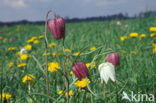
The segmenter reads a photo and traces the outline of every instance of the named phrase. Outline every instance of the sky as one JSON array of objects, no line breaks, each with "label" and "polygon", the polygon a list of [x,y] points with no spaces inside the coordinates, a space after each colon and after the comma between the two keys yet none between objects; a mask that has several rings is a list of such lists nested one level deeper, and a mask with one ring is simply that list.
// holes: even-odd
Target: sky
[{"label": "sky", "polygon": [[[0,0],[0,21],[6,22],[7,21],[14,21],[25,20],[34,21],[45,20],[45,16],[47,12],[47,11],[51,9],[55,11],[57,15],[64,17],[75,18],[75,17],[80,18],[100,16],[105,16],[114,14],[123,13],[123,14],[128,13],[129,16],[133,16],[138,13],[147,11],[148,10],[156,11],[156,0]],[[54,17],[53,16],[52,13],[49,17],[50,18]]]}]

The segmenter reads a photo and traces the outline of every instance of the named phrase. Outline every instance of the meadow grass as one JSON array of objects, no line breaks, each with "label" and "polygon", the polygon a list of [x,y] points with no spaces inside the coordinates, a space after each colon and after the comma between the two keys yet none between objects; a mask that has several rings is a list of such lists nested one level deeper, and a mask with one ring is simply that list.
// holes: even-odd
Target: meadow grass
[{"label": "meadow grass", "polygon": [[[66,60],[66,73],[68,77],[69,81],[69,89],[72,90],[72,95],[70,95],[70,103],[101,103],[106,102],[111,103],[123,102],[125,103],[129,101],[125,100],[121,101],[122,95],[123,90],[130,95],[130,91],[134,91],[134,93],[150,94],[154,94],[156,97],[156,54],[152,52],[154,47],[151,45],[155,41],[155,37],[151,38],[149,28],[156,25],[156,17],[149,17],[151,18],[138,19],[120,20],[121,24],[120,26],[115,23],[119,20],[105,21],[94,21],[90,22],[70,23],[66,23],[66,30],[65,49],[70,49],[72,54],[79,52],[83,53],[78,56],[72,56]],[[38,39],[39,36],[44,35],[44,25],[31,25],[27,24],[25,25],[17,25],[10,27],[1,27],[0,30],[7,34],[0,33],[1,38],[0,41],[0,66],[1,92],[5,93],[9,93],[12,97],[7,101],[13,103],[46,103],[48,98],[49,98],[51,102],[59,102],[63,103],[66,101],[66,97],[65,92],[66,92],[64,76],[62,75],[63,71],[63,64],[65,56],[68,54],[67,52],[63,53],[62,40],[55,41],[48,29],[48,43],[56,43],[56,46],[52,47],[48,47],[48,53],[51,53],[48,56],[48,62],[58,62],[60,67],[59,71],[53,72],[49,72],[50,96],[47,96],[46,91],[45,64],[45,56],[42,55],[45,53],[45,39]],[[75,57],[77,62],[79,61],[83,61],[87,63],[95,62],[95,67],[89,69],[89,77],[90,81],[91,81],[89,85],[92,91],[97,94],[97,98],[89,92],[87,88],[80,88],[72,84],[77,80],[74,74],[70,75],[72,64],[70,60],[74,63]],[[101,83],[100,76],[98,69],[98,65],[102,63],[106,62],[106,58],[108,53],[117,51],[120,55],[120,65],[115,68],[116,74],[116,83],[109,80],[108,84]],[[20,60],[17,53],[27,44],[32,45],[32,49],[26,52],[28,56],[29,56],[27,60]],[[30,83],[23,83],[22,80],[23,77],[29,74],[35,75],[34,82]],[[143,33],[147,36],[140,41],[139,36],[135,38],[130,38],[129,34],[136,31],[139,35]],[[30,43],[26,41],[35,36],[39,42],[38,44]],[[127,35],[128,39],[121,41],[119,37]],[[20,68],[17,65],[24,62],[28,65]],[[89,49],[92,47],[96,47],[96,50],[92,51]],[[9,47],[15,47],[15,50],[8,50]],[[15,63],[10,67],[7,65],[11,62]],[[58,94],[59,90],[63,90],[63,94]],[[14,41],[9,41],[13,37],[17,39]],[[52,55],[52,53],[56,53],[56,56]],[[128,27],[124,27],[127,23]],[[130,51],[135,51],[133,53]]]}]

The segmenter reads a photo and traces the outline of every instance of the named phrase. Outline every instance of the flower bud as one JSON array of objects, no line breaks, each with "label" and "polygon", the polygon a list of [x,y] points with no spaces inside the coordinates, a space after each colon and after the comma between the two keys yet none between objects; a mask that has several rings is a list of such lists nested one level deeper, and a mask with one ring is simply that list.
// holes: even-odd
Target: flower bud
[{"label": "flower bud", "polygon": [[84,77],[89,76],[89,73],[87,68],[85,64],[86,63],[80,62],[76,63],[72,68],[72,70],[76,77],[80,80],[83,78],[86,78]]},{"label": "flower bud", "polygon": [[65,38],[65,23],[63,18],[61,17],[54,17],[56,18],[52,19],[48,22],[48,27],[53,36],[56,40],[58,40],[62,38],[66,39]]},{"label": "flower bud", "polygon": [[109,62],[116,66],[120,65],[120,55],[117,53],[110,53],[112,54],[108,54],[107,58],[107,62]]}]

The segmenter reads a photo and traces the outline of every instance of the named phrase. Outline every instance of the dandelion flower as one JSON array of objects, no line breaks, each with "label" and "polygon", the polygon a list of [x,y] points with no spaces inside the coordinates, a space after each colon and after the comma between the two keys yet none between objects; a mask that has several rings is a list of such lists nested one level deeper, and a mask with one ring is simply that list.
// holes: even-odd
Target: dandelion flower
[{"label": "dandelion flower", "polygon": [[58,63],[56,62],[52,62],[48,63],[48,70],[52,72],[58,71],[59,68],[60,70],[60,67]]},{"label": "dandelion flower", "polygon": [[74,53],[74,55],[79,55],[80,53],[81,52],[78,52]]},{"label": "dandelion flower", "polygon": [[156,53],[156,47],[153,48],[153,53]]},{"label": "dandelion flower", "polygon": [[150,30],[152,32],[156,32],[156,27],[150,27],[149,31]]},{"label": "dandelion flower", "polygon": [[72,51],[69,49],[65,49],[65,53],[66,52],[70,53]]},{"label": "dandelion flower", "polygon": [[42,35],[37,38],[42,39],[45,37],[43,36]]},{"label": "dandelion flower", "polygon": [[1,96],[5,101],[5,99],[8,100],[13,96],[7,93],[3,93],[1,95],[0,93],[0,98],[1,100]]},{"label": "dandelion flower", "polygon": [[47,56],[45,55],[49,56],[51,54],[49,53],[44,53],[43,56]]},{"label": "dandelion flower", "polygon": [[31,74],[27,75],[25,75],[22,79],[23,84],[24,83],[29,82],[34,82],[35,76],[34,76]]},{"label": "dandelion flower", "polygon": [[115,69],[113,68],[115,68],[113,64],[111,63],[105,62],[107,63],[104,63],[100,64],[98,68],[100,75],[101,79],[101,83],[103,83],[104,80],[107,85],[108,80],[110,79],[114,82],[116,78],[115,75]]},{"label": "dandelion flower", "polygon": [[70,71],[70,75],[74,74],[72,73],[74,72]]},{"label": "dandelion flower", "polygon": [[61,90],[59,91],[58,92],[59,95],[63,93],[63,91]]},{"label": "dandelion flower", "polygon": [[95,68],[95,62],[91,63],[93,64],[89,63],[86,63],[87,68],[89,69],[90,67]]},{"label": "dandelion flower", "polygon": [[49,47],[53,47],[56,46],[56,43],[51,43],[50,42]]},{"label": "dandelion flower", "polygon": [[[73,91],[71,89],[69,92],[70,97],[73,93]],[[67,95],[67,92],[64,94]]]},{"label": "dandelion flower", "polygon": [[152,37],[156,36],[156,33],[151,33],[150,36]]},{"label": "dandelion flower", "polygon": [[147,34],[142,34],[139,36],[140,40],[142,40],[146,35]]},{"label": "dandelion flower", "polygon": [[9,47],[8,50],[10,51],[14,51],[15,49],[15,47]]},{"label": "dandelion flower", "polygon": [[156,43],[152,43],[152,46],[155,47],[156,47]]},{"label": "dandelion flower", "polygon": [[30,39],[34,40],[37,39],[37,38],[38,37],[34,36]]},{"label": "dandelion flower", "polygon": [[28,56],[25,54],[21,54],[20,57],[21,60],[27,60]]},{"label": "dandelion flower", "polygon": [[90,50],[92,51],[96,50],[96,47],[91,47]]},{"label": "dandelion flower", "polygon": [[[82,80],[79,80],[74,83],[74,85],[76,85],[78,87],[83,88],[87,86],[85,78],[82,78]],[[87,77],[87,83],[90,84],[90,81]]]},{"label": "dandelion flower", "polygon": [[18,66],[19,68],[24,67],[28,64],[24,63],[20,63],[22,64],[18,64]]},{"label": "dandelion flower", "polygon": [[7,65],[10,67],[12,67],[14,63],[12,62],[11,62]]},{"label": "dandelion flower", "polygon": [[121,36],[120,39],[122,41],[124,41],[125,40],[124,36]]},{"label": "dandelion flower", "polygon": [[26,43],[31,43],[35,40],[32,39],[30,39],[26,41],[28,42]]},{"label": "dandelion flower", "polygon": [[28,44],[29,45],[27,45],[23,47],[27,50],[31,50],[32,48],[32,46]]},{"label": "dandelion flower", "polygon": [[36,40],[32,43],[37,44],[39,43],[39,40]]},{"label": "dandelion flower", "polygon": [[131,33],[128,35],[132,38],[136,38],[138,35],[138,33],[132,32],[134,33]]}]

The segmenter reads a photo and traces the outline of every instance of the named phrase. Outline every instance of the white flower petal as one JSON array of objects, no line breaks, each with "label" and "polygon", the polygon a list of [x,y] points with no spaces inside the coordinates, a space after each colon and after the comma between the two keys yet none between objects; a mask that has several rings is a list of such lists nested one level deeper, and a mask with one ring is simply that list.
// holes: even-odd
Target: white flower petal
[{"label": "white flower petal", "polygon": [[109,79],[109,78],[114,82],[116,78],[115,75],[115,69],[113,68],[115,68],[113,64],[111,63],[110,63],[106,62],[108,63],[103,63],[99,65],[98,69],[100,73],[101,81],[102,83],[103,81],[104,80],[106,84],[107,84],[107,83]]}]

